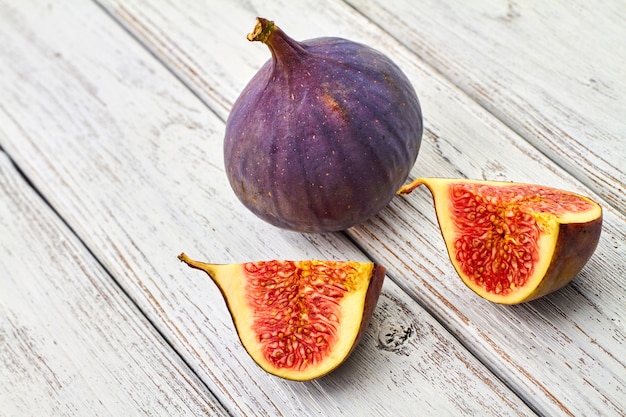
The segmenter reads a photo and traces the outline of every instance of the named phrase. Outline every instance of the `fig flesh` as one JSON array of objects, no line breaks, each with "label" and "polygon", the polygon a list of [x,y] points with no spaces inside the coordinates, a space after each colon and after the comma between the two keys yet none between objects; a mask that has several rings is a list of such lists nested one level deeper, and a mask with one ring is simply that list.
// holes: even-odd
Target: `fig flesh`
[{"label": "fig flesh", "polygon": [[312,260],[292,261],[275,260],[240,264],[211,264],[195,261],[183,253],[178,258],[189,266],[206,272],[218,286],[226,302],[242,345],[256,363],[269,373],[289,380],[306,381],[320,377],[332,371],[348,358],[367,327],[379,297],[385,275],[385,267],[372,263],[367,263]]},{"label": "fig flesh", "polygon": [[268,20],[259,18],[254,32],[248,35],[249,41],[260,41],[269,47],[272,56],[249,82],[233,105],[226,124],[224,147],[225,168],[230,184],[240,201],[256,215],[275,226],[301,232],[327,232],[343,230],[360,223],[379,212],[395,195],[396,190],[404,183],[418,155],[423,129],[420,105],[414,89],[400,68],[385,55],[365,45],[340,38],[326,37],[297,42]]},{"label": "fig flesh", "polygon": [[436,178],[419,178],[398,190],[399,195],[406,195],[422,184],[427,186],[434,198],[437,217],[451,262],[465,284],[483,298],[500,304],[515,304],[532,300],[553,292],[568,284],[580,271],[592,255],[599,241],[602,225],[602,209],[597,203],[587,197],[554,188],[537,185],[502,182]]}]

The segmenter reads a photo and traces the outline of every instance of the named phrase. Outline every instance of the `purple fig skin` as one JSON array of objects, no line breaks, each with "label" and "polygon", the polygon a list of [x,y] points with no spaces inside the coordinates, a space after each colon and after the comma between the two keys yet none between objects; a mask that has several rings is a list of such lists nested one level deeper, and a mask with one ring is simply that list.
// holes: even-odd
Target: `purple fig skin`
[{"label": "purple fig skin", "polygon": [[266,43],[273,55],[250,81],[234,104],[227,121],[224,145],[225,168],[233,190],[244,205],[262,219],[278,227],[301,232],[329,232],[343,230],[356,225],[375,215],[386,206],[406,179],[418,155],[423,129],[421,109],[417,96],[409,80],[389,58],[368,46],[340,38],[319,38],[298,42],[290,38],[270,21],[259,18],[257,26],[247,39]]}]

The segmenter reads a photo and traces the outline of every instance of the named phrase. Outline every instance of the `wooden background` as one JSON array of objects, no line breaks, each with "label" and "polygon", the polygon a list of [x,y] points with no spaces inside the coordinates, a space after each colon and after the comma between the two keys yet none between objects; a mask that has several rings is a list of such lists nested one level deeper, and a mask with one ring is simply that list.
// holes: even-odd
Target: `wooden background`
[{"label": "wooden background", "polygon": [[[232,1],[0,0],[0,416],[279,415],[365,416],[462,415],[623,416],[626,408],[625,321],[626,200],[624,195],[626,150],[626,3],[620,0],[535,2],[490,0],[472,1]],[[424,189],[394,201],[375,218],[343,233],[301,234],[276,229],[253,216],[235,199],[223,171],[222,142],[226,117],[240,90],[270,55],[266,47],[246,41],[258,15],[273,20],[295,39],[335,35],[371,45],[389,55],[415,84],[424,112],[425,132],[419,158],[410,176],[447,176],[540,183],[592,196],[604,209],[603,235],[593,258],[569,286],[542,299],[516,306],[500,306],[480,299],[462,284],[449,262],[437,225],[430,195]],[[181,265],[175,257],[180,252],[218,264],[260,259],[369,259],[386,265],[388,273],[374,318],[363,340],[345,364],[327,377],[308,383],[293,383],[266,374],[249,359],[238,340],[220,293],[206,277]]]}]

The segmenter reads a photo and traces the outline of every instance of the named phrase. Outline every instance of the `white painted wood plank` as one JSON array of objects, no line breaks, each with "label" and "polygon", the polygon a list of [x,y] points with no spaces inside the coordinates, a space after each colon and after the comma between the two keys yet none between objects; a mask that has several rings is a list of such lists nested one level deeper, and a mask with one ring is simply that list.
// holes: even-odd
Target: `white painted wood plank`
[{"label": "white painted wood plank", "polygon": [[[497,0],[467,3],[450,0],[446,2],[396,2],[384,8],[372,0],[353,4],[420,57],[435,68],[438,77],[442,74],[533,145],[624,214],[626,210],[624,195],[625,175],[620,164],[626,157],[625,128],[620,117],[626,112],[624,64],[626,43],[622,42],[626,29],[614,18],[620,14],[612,9],[624,6],[619,2],[607,2],[603,5],[556,3],[535,8],[528,5],[507,6],[508,2]],[[265,58],[263,49],[246,47],[247,39],[224,35],[216,39],[215,34],[230,34],[252,16],[265,13],[283,21],[295,38],[303,39],[325,33],[330,35],[349,36],[354,25],[354,10],[336,14],[324,13],[324,20],[318,20],[307,14],[292,11],[308,7],[278,2],[260,5],[250,2],[226,6],[219,2],[179,5],[162,2],[102,1],[114,8],[113,13],[128,24],[139,37],[176,72],[191,82],[192,88],[211,103],[216,112],[225,118],[230,105],[217,91],[224,91],[236,95],[257,68],[256,59]],[[192,54],[177,47],[189,42],[203,45]],[[371,23],[360,29],[375,37],[376,27]],[[179,20],[168,19],[168,10],[179,11]],[[374,38],[371,43],[385,48],[387,43]],[[237,49],[247,49],[247,55],[228,53]],[[229,19],[216,19],[225,9]],[[211,25],[210,35],[201,29]],[[512,13],[514,21],[507,19],[507,13]],[[585,31],[575,31],[579,27],[587,27]],[[466,140],[464,133],[456,140]],[[223,57],[216,61],[210,55]]]},{"label": "white painted wood plank", "polygon": [[191,416],[226,415],[224,411],[205,386],[183,362],[83,245],[20,176],[4,153],[0,152],[0,284],[0,415],[5,416]]},{"label": "white painted wood plank", "polygon": [[291,383],[266,374],[255,366],[239,344],[220,293],[205,276],[183,266],[175,259],[180,250],[217,262],[239,262],[251,259],[300,258],[365,259],[364,255],[340,234],[304,235],[280,231],[256,219],[238,203],[229,188],[223,172],[221,150],[223,123],[105,14],[90,3],[64,2],[24,6],[7,2],[0,4],[0,57],[9,64],[0,68],[0,89],[5,93],[0,108],[0,143],[53,206],[227,408],[235,415],[406,415],[418,410],[434,415],[533,415],[532,411],[415,302],[388,279],[372,324],[360,346],[346,364],[326,378],[309,383]]},{"label": "white painted wood plank", "polygon": [[[353,10],[331,4],[321,8],[311,2],[265,5],[248,4],[229,7],[228,12],[239,19],[246,14],[251,21],[260,9],[296,38],[339,35],[370,44],[390,54],[414,81],[424,108],[427,131],[418,163],[413,171],[414,176],[457,176],[541,183],[592,195],[605,207],[605,229],[596,255],[570,287],[545,299],[517,307],[495,306],[479,300],[464,287],[450,266],[436,223],[430,198],[424,191],[395,202],[376,219],[349,232],[372,255],[391,266],[391,276],[406,290],[430,309],[480,357],[540,411],[552,415],[618,413],[624,408],[622,388],[626,373],[621,357],[624,341],[624,286],[621,279],[626,273],[623,260],[626,256],[624,216],[612,208],[607,202],[560,169],[524,140],[375,26],[355,15]],[[217,17],[227,13],[219,4],[211,3],[190,7],[180,4],[106,1],[108,9],[220,115],[225,118],[224,108],[239,94],[232,84],[242,85],[270,55],[258,56],[254,45],[249,45],[242,35],[250,29],[234,27],[231,20]],[[217,86],[222,97],[214,99],[215,91],[207,92],[206,85]],[[225,41],[203,42],[218,32]],[[240,36],[240,49],[235,51],[230,43]],[[311,10],[295,16],[293,10]],[[213,16],[206,22],[197,16]]]},{"label": "white painted wood plank", "polygon": [[346,0],[354,7],[374,21],[515,131],[619,210],[626,215],[626,171],[622,168],[626,157],[626,126],[624,119],[626,108],[626,4],[623,0],[587,1],[513,2],[505,0],[482,0],[478,1],[446,0],[410,1]]}]

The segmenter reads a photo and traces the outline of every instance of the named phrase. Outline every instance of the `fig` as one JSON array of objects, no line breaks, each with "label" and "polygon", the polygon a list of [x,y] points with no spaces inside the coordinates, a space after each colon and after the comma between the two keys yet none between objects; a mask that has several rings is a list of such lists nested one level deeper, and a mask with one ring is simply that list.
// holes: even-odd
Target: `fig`
[{"label": "fig", "polygon": [[415,90],[400,68],[385,55],[363,44],[336,37],[322,37],[298,42],[291,38],[272,22],[259,17],[254,31],[248,35],[248,40],[262,42],[270,48],[271,56],[244,88],[231,109],[225,129],[224,152],[225,169],[231,186],[239,200],[256,215],[275,226],[300,232],[329,232],[347,229],[373,216],[386,206],[406,179],[418,155],[423,129],[421,109]]},{"label": "fig", "polygon": [[206,272],[219,288],[226,302],[242,345],[257,364],[269,373],[289,380],[304,381],[315,379],[327,374],[340,365],[352,352],[368,325],[379,297],[386,269],[379,264],[348,261],[329,261],[315,260],[293,261],[279,260],[251,262],[240,264],[210,264],[193,260],[183,253],[178,258],[189,266]]},{"label": "fig", "polygon": [[602,225],[602,207],[589,198],[559,189],[538,185],[503,182],[436,178],[419,178],[398,190],[399,195],[406,195],[422,184],[427,186],[433,195],[438,222],[444,239],[451,262],[464,283],[477,294],[490,301],[502,304],[516,304],[539,298],[565,286],[577,275],[592,255],[599,241]]}]

